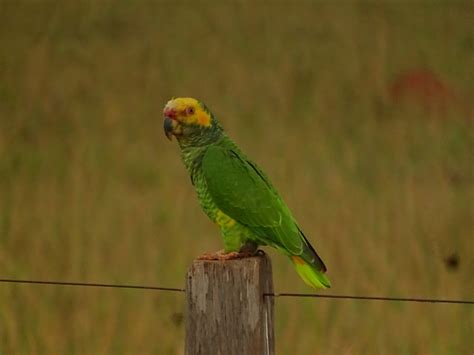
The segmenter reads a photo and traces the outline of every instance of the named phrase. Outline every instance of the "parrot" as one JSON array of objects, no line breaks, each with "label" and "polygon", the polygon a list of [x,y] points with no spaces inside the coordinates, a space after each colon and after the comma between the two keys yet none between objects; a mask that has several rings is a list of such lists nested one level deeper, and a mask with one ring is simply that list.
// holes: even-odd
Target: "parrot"
[{"label": "parrot", "polygon": [[270,246],[289,257],[299,275],[306,284],[314,288],[329,288],[331,284],[326,274],[327,269],[324,263],[306,237],[287,206],[267,176],[258,165],[248,158],[242,151],[228,136],[214,114],[208,108],[205,104],[194,98],[181,97],[172,99],[166,103],[163,112],[164,117],[163,126],[166,137],[171,140],[174,135],[179,145],[181,157],[195,189],[200,204],[206,215],[219,226],[224,243],[224,249],[215,253],[204,254],[200,259],[209,260],[229,260],[256,255],[260,246]]}]

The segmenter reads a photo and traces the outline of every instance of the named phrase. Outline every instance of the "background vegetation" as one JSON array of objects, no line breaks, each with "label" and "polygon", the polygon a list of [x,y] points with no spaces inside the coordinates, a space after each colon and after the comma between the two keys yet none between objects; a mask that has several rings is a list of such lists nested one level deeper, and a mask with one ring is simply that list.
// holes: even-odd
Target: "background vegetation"
[{"label": "background vegetation", "polygon": [[[431,110],[416,101],[392,101],[387,90],[401,71],[427,67],[468,100],[474,94],[474,58],[473,3],[451,1],[366,3],[352,2],[298,2],[269,5],[246,0],[227,4],[214,3],[142,1],[4,1],[0,3],[0,277],[183,286],[186,269],[198,254],[222,248],[219,232],[201,212],[174,143],[167,142],[162,131],[162,107],[171,96],[195,96],[207,103],[239,145],[265,169],[292,209],[295,216],[328,265],[334,293],[473,299],[474,138],[472,120],[464,109]],[[183,350],[183,295],[135,291],[16,285],[0,284],[0,353],[5,354],[181,354]],[[278,354],[469,354],[474,350],[472,306],[372,303],[310,299],[277,299],[276,304],[276,343]],[[309,292],[286,259],[271,251],[276,291]]]}]

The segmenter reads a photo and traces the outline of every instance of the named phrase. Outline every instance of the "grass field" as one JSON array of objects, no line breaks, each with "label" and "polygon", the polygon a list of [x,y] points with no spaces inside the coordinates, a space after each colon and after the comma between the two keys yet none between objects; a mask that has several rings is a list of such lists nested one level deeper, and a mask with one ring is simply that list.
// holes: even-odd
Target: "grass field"
[{"label": "grass field", "polygon": [[[222,248],[219,232],[200,210],[175,142],[168,142],[162,132],[162,107],[171,96],[195,96],[207,103],[236,142],[267,172],[327,265],[333,286],[330,293],[473,299],[474,135],[472,119],[457,110],[428,111],[414,102],[391,102],[386,90],[399,72],[412,68],[427,67],[469,99],[474,96],[474,3],[453,1],[356,3],[304,2],[272,6],[245,0],[229,4],[164,3],[157,1],[0,1],[0,8],[0,277],[183,286],[186,269],[197,254]],[[0,354],[181,354],[183,350],[183,295],[136,291],[0,284]],[[474,350],[474,310],[472,306],[374,303],[309,299],[276,299],[276,346],[278,354],[471,354]],[[269,250],[273,263],[276,291],[311,292],[298,277],[287,259]],[[448,268],[445,259],[455,253],[459,260],[458,268]]]}]

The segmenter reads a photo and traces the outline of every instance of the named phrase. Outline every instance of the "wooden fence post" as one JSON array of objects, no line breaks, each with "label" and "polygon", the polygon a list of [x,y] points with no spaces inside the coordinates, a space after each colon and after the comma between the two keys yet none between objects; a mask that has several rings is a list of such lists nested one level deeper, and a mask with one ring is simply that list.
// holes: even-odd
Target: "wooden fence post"
[{"label": "wooden fence post", "polygon": [[186,326],[185,355],[274,355],[274,333],[273,314],[274,302],[273,297],[264,297],[264,293],[273,293],[273,288],[271,262],[266,255],[225,261],[211,261],[195,260],[188,271],[186,285]]}]

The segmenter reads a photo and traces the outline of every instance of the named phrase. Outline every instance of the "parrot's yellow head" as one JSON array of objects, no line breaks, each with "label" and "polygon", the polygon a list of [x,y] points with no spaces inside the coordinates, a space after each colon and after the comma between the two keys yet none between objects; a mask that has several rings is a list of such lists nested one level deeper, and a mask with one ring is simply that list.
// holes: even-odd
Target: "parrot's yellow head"
[{"label": "parrot's yellow head", "polygon": [[201,145],[215,138],[217,133],[222,131],[214,116],[204,104],[193,98],[174,98],[167,102],[163,111],[164,117],[164,130],[166,135],[170,140],[173,135],[177,138],[180,143],[186,142],[195,145]]}]

